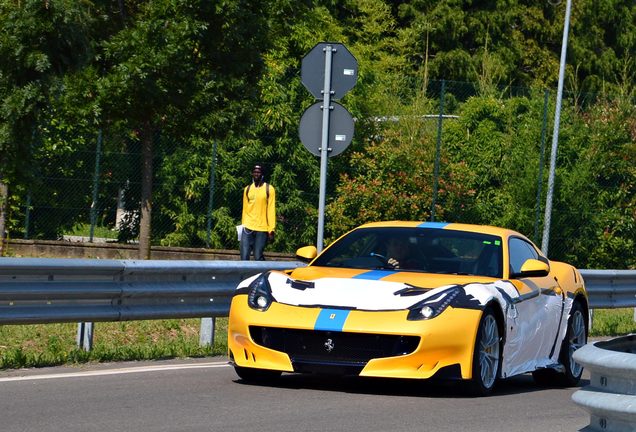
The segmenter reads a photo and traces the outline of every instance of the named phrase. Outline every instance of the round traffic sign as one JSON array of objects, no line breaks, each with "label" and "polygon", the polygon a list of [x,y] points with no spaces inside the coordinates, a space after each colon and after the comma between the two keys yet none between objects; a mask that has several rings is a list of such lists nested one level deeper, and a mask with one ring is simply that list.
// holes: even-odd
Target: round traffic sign
[{"label": "round traffic sign", "polygon": [[[333,157],[343,152],[350,145],[354,131],[354,122],[352,117],[346,108],[336,102],[332,102],[332,108],[329,115],[328,148],[328,156]],[[301,118],[299,128],[299,136],[302,143],[308,151],[317,156],[321,156],[323,119],[323,102],[317,102],[306,109]]]}]

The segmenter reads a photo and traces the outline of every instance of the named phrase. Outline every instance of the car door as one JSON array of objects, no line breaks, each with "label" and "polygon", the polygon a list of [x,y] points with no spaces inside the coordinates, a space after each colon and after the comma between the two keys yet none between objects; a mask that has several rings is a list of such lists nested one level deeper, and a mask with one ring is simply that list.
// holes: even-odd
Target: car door
[{"label": "car door", "polygon": [[562,294],[555,279],[550,276],[529,277],[520,275],[522,265],[529,259],[543,259],[532,245],[524,239],[516,237],[511,237],[508,243],[510,274],[511,280],[521,295],[514,305],[516,317],[510,328],[508,337],[514,343],[514,347],[507,355],[510,367],[518,372],[524,370],[533,370],[537,367],[546,366],[554,362],[550,358],[554,356],[556,338],[560,324],[563,305]]}]

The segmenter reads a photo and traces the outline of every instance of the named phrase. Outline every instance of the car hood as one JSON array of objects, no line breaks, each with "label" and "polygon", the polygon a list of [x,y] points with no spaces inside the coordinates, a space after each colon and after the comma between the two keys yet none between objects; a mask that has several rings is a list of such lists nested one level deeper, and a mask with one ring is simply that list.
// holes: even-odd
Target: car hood
[{"label": "car hood", "polygon": [[[389,279],[400,279],[397,273],[405,274],[405,272],[383,271],[356,271],[360,274],[341,277],[329,272],[322,277],[307,279],[298,279],[296,271],[290,276],[282,272],[273,271],[269,273],[268,278],[274,300],[280,303],[299,306],[345,308],[367,310],[404,310],[428,298],[434,299],[447,290],[456,287],[461,288],[469,299],[480,305],[486,304],[491,298],[496,297],[505,303],[505,298],[518,297],[518,292],[510,282],[498,280],[487,282],[471,282],[470,278],[463,276],[461,280],[456,277],[437,277],[440,275],[428,275],[418,274],[417,279],[406,277],[410,282]],[[257,275],[240,283],[239,288],[246,288]],[[411,282],[418,282],[417,286]]]}]

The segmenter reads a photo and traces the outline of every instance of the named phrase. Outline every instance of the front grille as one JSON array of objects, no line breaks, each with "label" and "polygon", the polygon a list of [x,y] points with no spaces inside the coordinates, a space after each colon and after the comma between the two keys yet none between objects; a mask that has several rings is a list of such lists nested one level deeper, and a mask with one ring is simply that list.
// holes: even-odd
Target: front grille
[{"label": "front grille", "polygon": [[323,331],[289,329],[269,327],[250,326],[250,333],[253,340],[259,345],[288,354],[294,364],[324,364],[333,365],[364,366],[370,359],[389,357],[409,354],[417,348],[420,338],[416,336],[410,336]]}]

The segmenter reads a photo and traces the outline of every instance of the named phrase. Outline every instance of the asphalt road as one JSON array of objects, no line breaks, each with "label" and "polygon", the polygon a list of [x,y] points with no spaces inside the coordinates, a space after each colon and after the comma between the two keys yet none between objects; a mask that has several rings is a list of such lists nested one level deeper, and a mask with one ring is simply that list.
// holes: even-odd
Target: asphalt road
[{"label": "asphalt road", "polygon": [[[570,400],[576,388],[560,389],[537,388],[529,375],[503,381],[494,395],[486,398],[472,398],[464,395],[461,388],[451,385],[425,385],[421,382],[377,379],[339,379],[286,375],[274,386],[250,385],[239,380],[225,358],[207,358],[192,360],[124,363],[8,371],[0,371],[0,431],[5,432],[135,431],[139,432],[184,431],[257,431],[261,432],[338,431],[392,432],[407,431],[489,431],[559,432],[580,430],[589,423],[589,415]],[[581,385],[587,385],[589,376],[585,373]]]}]

